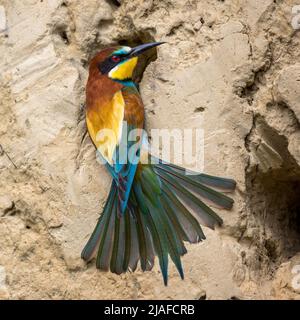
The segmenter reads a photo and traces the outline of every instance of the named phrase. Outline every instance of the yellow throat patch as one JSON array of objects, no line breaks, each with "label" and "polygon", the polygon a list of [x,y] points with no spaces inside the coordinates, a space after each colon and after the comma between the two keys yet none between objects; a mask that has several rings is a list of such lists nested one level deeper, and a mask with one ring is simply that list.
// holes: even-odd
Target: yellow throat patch
[{"label": "yellow throat patch", "polygon": [[135,67],[136,67],[138,59],[137,57],[134,57],[129,60],[122,63],[113,68],[108,74],[111,79],[114,79],[122,81],[122,80],[131,79]]}]

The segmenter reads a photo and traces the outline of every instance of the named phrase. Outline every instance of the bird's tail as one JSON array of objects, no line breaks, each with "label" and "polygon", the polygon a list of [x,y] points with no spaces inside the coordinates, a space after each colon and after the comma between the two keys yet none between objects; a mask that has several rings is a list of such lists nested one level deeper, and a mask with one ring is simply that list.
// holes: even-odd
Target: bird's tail
[{"label": "bird's tail", "polygon": [[185,175],[185,169],[178,166],[160,161],[156,164],[138,166],[126,212],[120,216],[117,212],[117,186],[114,180],[102,214],[99,219],[94,231],[82,252],[82,258],[88,262],[96,255],[96,266],[100,269],[120,274],[128,270],[135,271],[139,260],[142,271],[153,269],[154,257],[158,256],[159,262],[165,285],[167,284],[168,274],[168,256],[170,256],[182,279],[184,276],[181,261],[181,257],[187,252],[183,242],[196,243],[205,239],[201,224],[213,229],[217,225],[222,225],[222,220],[205,202],[229,210],[233,204],[233,200],[221,192],[233,191],[236,185],[235,180],[217,177],[204,174],[192,175]]}]

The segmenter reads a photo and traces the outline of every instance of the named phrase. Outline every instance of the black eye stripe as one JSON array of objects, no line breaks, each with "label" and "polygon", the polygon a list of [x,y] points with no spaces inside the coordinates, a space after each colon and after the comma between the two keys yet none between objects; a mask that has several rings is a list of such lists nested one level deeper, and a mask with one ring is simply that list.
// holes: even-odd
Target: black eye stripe
[{"label": "black eye stripe", "polygon": [[[127,55],[115,55],[108,57],[108,58],[98,65],[98,68],[102,74],[108,74],[110,70],[111,70],[122,61],[126,59]],[[114,57],[118,57],[121,59],[117,61],[114,61],[112,58]]]},{"label": "black eye stripe", "polygon": [[100,63],[98,67],[100,71],[102,74],[106,74],[118,64],[114,62],[109,60],[107,60],[103,61],[101,64]]}]

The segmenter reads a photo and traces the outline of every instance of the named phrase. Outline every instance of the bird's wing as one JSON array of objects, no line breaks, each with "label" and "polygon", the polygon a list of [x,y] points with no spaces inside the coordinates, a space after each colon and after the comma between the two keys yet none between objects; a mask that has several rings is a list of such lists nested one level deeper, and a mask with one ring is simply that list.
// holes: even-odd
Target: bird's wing
[{"label": "bird's wing", "polygon": [[125,107],[124,110],[124,121],[123,121],[121,137],[115,150],[114,159],[114,171],[117,177],[118,193],[119,212],[123,214],[126,209],[133,181],[140,158],[140,149],[142,140],[144,120],[144,107],[140,95],[135,87],[123,87],[122,92]]}]

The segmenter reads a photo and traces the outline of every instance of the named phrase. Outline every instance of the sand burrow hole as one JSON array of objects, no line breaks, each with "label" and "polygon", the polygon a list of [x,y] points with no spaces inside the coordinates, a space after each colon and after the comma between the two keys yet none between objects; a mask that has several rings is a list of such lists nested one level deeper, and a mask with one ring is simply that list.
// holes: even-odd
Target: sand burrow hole
[{"label": "sand burrow hole", "polygon": [[275,266],[285,261],[300,252],[300,168],[289,152],[287,139],[272,128],[260,116],[255,118],[253,129],[246,142],[246,146],[250,154],[250,164],[246,173],[246,190],[248,218],[255,230],[253,239],[250,240],[258,246],[259,255],[258,256],[258,262],[265,262],[270,266]]}]

